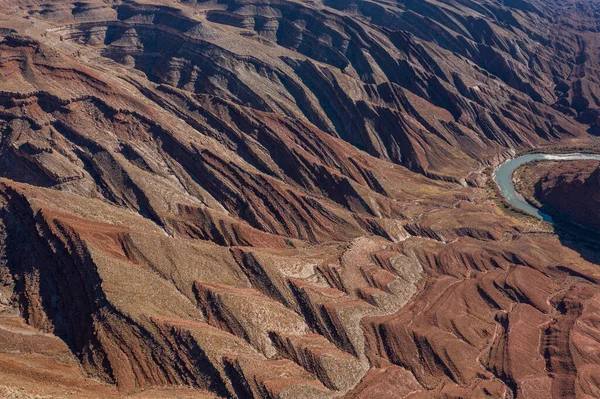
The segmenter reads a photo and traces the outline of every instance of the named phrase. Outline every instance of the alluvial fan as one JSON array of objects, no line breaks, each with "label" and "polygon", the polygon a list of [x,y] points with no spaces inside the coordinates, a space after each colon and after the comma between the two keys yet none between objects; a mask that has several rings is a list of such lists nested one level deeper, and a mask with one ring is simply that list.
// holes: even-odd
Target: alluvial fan
[{"label": "alluvial fan", "polygon": [[[491,180],[493,168],[520,152],[600,149],[600,3],[588,0],[217,0],[0,0],[0,396],[13,399],[116,398],[377,398],[600,398],[600,255],[598,242],[524,215],[506,206]],[[577,162],[530,171],[538,200],[580,223],[600,224],[600,168]]]}]

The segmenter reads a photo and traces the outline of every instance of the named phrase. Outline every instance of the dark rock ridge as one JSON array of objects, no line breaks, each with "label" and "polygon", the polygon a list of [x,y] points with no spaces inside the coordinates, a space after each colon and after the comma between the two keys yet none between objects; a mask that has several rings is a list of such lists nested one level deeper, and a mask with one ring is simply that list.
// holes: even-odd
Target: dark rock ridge
[{"label": "dark rock ridge", "polygon": [[[509,8],[491,3],[435,3],[410,1],[393,6],[370,2],[326,2],[323,6],[282,1],[238,3],[234,1],[212,6],[190,2],[183,12],[174,8],[125,2],[98,16],[77,7],[63,17],[62,38],[93,47],[104,56],[144,72],[148,79],[197,94],[209,94],[252,109],[308,120],[318,128],[380,158],[435,175],[462,178],[477,165],[497,156],[504,157],[507,149],[528,148],[568,138],[586,140],[585,128],[573,119],[589,124],[589,108],[596,108],[597,84],[586,74],[592,49],[587,47],[584,33],[554,22],[556,7]],[[581,11],[582,24],[595,26],[592,9]],[[47,8],[31,13],[46,16]]]},{"label": "dark rock ridge", "polygon": [[[4,3],[0,13],[0,396],[23,398],[326,398],[591,398],[600,396],[599,283],[597,262],[574,246],[568,247],[544,225],[505,210],[489,185],[489,170],[516,151],[547,146],[592,147],[598,125],[598,6],[595,2],[487,1],[315,1],[19,0]],[[598,171],[581,180],[559,170],[547,188],[582,194],[595,184]]]}]

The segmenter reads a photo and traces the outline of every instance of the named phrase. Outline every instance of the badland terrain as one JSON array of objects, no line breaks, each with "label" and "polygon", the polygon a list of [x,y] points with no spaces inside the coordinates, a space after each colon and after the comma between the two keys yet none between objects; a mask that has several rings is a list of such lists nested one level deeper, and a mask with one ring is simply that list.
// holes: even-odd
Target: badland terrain
[{"label": "badland terrain", "polygon": [[[178,0],[0,0],[0,396],[10,398],[501,398],[600,398],[600,262],[596,244],[509,208],[490,177],[495,166],[523,151],[596,150],[600,141],[600,3],[583,0]],[[600,172],[584,161],[537,173],[538,199],[597,226],[582,208],[571,214],[575,203],[600,202]]]}]

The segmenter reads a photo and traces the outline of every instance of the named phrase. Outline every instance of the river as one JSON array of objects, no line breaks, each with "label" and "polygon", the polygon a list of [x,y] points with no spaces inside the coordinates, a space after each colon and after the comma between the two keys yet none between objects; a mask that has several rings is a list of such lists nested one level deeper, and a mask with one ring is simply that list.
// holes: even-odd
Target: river
[{"label": "river", "polygon": [[552,217],[542,212],[527,202],[515,189],[512,179],[513,172],[520,166],[526,163],[538,160],[596,160],[600,161],[600,155],[575,153],[571,154],[547,154],[540,153],[536,154],[528,154],[509,160],[498,167],[495,171],[493,177],[498,185],[503,196],[512,206],[536,217],[540,218],[545,221],[552,223]]}]

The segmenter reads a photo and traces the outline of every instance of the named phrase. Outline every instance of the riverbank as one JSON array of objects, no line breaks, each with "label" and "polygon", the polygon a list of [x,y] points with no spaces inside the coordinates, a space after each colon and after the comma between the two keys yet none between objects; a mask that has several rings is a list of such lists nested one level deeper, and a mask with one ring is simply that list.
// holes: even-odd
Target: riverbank
[{"label": "riverbank", "polygon": [[540,208],[543,206],[537,199],[535,195],[535,184],[538,183],[545,173],[546,167],[542,168],[541,165],[547,166],[547,168],[551,168],[563,161],[549,161],[537,160],[523,165],[519,167],[514,171],[512,179],[516,191],[529,203],[536,208]]},{"label": "riverbank", "polygon": [[595,155],[600,154],[600,137],[595,138],[595,143],[583,145],[564,146],[563,144],[559,145],[552,145],[520,150],[516,152],[515,158],[526,155],[535,154],[560,155],[580,154],[589,155]]},{"label": "riverbank", "polygon": [[556,220],[576,224],[589,229],[598,229],[600,225],[600,201],[599,197],[600,187],[598,180],[600,161],[596,160],[578,160],[576,161],[563,161],[533,162],[523,165],[515,170],[513,177],[513,182],[516,190],[533,206],[552,216]]}]

